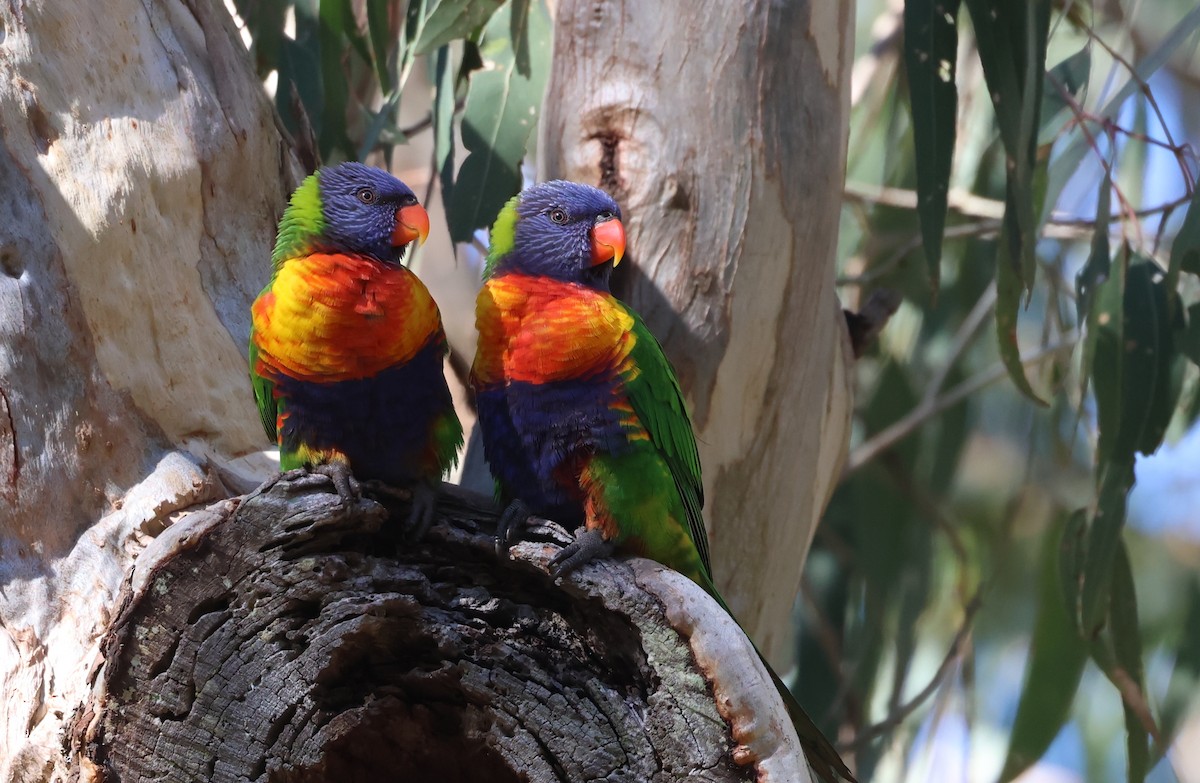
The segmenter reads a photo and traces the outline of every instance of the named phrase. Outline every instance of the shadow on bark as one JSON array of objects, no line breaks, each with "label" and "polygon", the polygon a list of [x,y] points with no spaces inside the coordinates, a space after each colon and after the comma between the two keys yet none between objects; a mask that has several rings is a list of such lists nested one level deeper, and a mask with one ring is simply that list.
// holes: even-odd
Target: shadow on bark
[{"label": "shadow on bark", "polygon": [[499,781],[670,780],[753,780],[755,764],[734,763],[736,743],[684,638],[667,624],[657,598],[639,588],[630,565],[617,561],[596,564],[560,586],[542,568],[566,534],[552,525],[539,529],[538,540],[517,545],[512,560],[499,561],[493,550],[494,510],[486,500],[449,486],[440,501],[438,522],[425,541],[410,545],[398,529],[405,509],[389,510],[369,499],[348,507],[321,481],[293,473],[246,496],[189,515],[167,530],[139,559],[105,639],[91,699],[77,713],[69,741],[79,779],[113,781],[170,780],[338,781],[377,780]]}]

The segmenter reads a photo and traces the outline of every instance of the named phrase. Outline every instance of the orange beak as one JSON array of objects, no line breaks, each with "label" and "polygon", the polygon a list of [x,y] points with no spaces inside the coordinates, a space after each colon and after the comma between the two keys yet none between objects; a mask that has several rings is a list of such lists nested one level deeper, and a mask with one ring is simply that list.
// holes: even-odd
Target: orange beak
[{"label": "orange beak", "polygon": [[395,226],[392,236],[392,243],[394,247],[401,247],[415,240],[423,244],[428,235],[430,226],[427,212],[420,204],[413,204],[397,210],[395,217]]},{"label": "orange beak", "polygon": [[625,249],[625,234],[621,220],[612,218],[596,224],[591,231],[591,261],[593,266],[604,263],[611,259],[614,266],[618,265],[623,256]]}]

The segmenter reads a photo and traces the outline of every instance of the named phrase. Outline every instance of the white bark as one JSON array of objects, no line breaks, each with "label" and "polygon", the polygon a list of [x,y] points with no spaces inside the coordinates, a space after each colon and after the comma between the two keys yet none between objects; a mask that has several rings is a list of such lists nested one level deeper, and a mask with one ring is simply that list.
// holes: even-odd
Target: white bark
[{"label": "white bark", "polygon": [[40,780],[62,774],[61,726],[80,701],[95,646],[134,554],[176,511],[225,493],[212,471],[176,450],[188,448],[222,463],[264,447],[246,375],[244,350],[251,296],[266,281],[273,226],[297,172],[225,10],[214,0],[109,0],[101,4],[28,0],[0,5],[0,369],[0,692],[0,780]]},{"label": "white bark", "polygon": [[853,22],[853,3],[692,0],[598,2],[563,0],[558,6],[555,57],[540,129],[541,179],[564,178],[596,184],[611,191],[623,208],[630,234],[627,278],[617,282],[618,293],[643,314],[673,362],[689,397],[701,450],[715,577],[732,608],[774,663],[791,660],[791,612],[802,566],[819,516],[835,483],[848,441],[851,406],[850,350],[834,289],[834,266],[847,134]]}]

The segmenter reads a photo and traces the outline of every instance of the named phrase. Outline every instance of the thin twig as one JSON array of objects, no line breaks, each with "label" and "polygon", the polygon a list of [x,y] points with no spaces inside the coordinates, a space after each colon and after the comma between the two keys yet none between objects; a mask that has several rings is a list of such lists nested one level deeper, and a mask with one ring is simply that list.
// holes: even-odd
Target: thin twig
[{"label": "thin twig", "polygon": [[[434,122],[434,113],[431,111],[423,118],[404,128],[400,128],[400,133],[407,138],[431,128]],[[465,108],[465,99],[461,99],[456,102],[452,114],[456,115]]]},{"label": "thin twig", "polygon": [[[882,453],[909,435],[929,420],[990,385],[1006,377],[1008,371],[1003,364],[998,362],[989,369],[959,383],[944,395],[931,401],[921,403],[905,416],[871,438],[852,451],[843,472],[843,479],[878,457]],[[1021,365],[1026,366],[1034,365],[1065,350],[1072,349],[1079,339],[1078,331],[1065,334],[1058,342],[1034,351],[1021,358]]]},{"label": "thin twig", "polygon": [[[859,183],[847,182],[843,193],[845,201],[913,210],[917,208],[917,194],[915,190],[886,186],[876,186]],[[1004,201],[988,198],[955,188],[950,190],[947,197],[948,207],[964,217],[978,218],[990,221],[1001,221],[1004,210]],[[1169,202],[1133,211],[1133,217],[1144,218],[1173,210],[1190,201],[1192,196],[1186,194]],[[1046,226],[1079,227],[1089,227],[1094,225],[1095,217],[1071,217],[1060,215],[1050,215],[1046,222]],[[1108,223],[1117,222],[1127,217],[1128,213],[1119,212],[1109,216]]]},{"label": "thin twig", "polygon": [[876,738],[897,727],[936,691],[959,657],[961,650],[971,631],[974,617],[981,605],[981,594],[979,590],[964,608],[964,619],[938,669],[925,688],[910,700],[893,711],[883,720],[865,728],[849,743],[839,744],[836,749],[843,753],[854,753],[861,750]]},{"label": "thin twig", "polygon": [[941,391],[950,373],[963,354],[973,341],[997,301],[997,290],[994,280],[986,288],[963,322],[955,336],[946,359],[925,389],[923,400],[926,404],[931,403]]}]

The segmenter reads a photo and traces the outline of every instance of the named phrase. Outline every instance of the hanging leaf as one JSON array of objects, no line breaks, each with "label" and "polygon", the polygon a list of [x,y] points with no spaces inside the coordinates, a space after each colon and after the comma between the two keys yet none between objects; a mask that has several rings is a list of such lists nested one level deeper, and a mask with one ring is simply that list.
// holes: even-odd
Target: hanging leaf
[{"label": "hanging leaf", "polygon": [[1150,763],[1149,733],[1146,724],[1152,720],[1146,695],[1142,645],[1133,575],[1127,550],[1122,542],[1118,547],[1113,569],[1109,611],[1108,636],[1113,652],[1113,667],[1105,672],[1121,694],[1126,719],[1128,783],[1142,783],[1149,769]]},{"label": "hanging leaf", "polygon": [[1197,189],[1192,198],[1179,231],[1173,242],[1168,266],[1167,285],[1174,291],[1181,271],[1200,276],[1200,189]]},{"label": "hanging leaf", "polygon": [[527,78],[532,77],[528,29],[532,0],[512,0],[512,6],[510,22],[510,31],[515,60],[515,65],[517,73]]},{"label": "hanging leaf", "polygon": [[[1097,197],[1097,207],[1089,256],[1084,266],[1077,275],[1075,283],[1077,329],[1086,324],[1090,335],[1097,326],[1092,310],[1096,288],[1107,280],[1111,267],[1111,254],[1109,238],[1109,225],[1112,184],[1107,172]],[[1081,395],[1086,394],[1093,360],[1095,342],[1087,339],[1083,347],[1080,372]]]},{"label": "hanging leaf", "polygon": [[1069,515],[1060,538],[1058,569],[1064,605],[1071,625],[1077,635],[1082,639],[1080,616],[1081,589],[1086,556],[1087,513],[1085,509],[1081,509]]},{"label": "hanging leaf", "polygon": [[1179,336],[1181,352],[1200,367],[1200,301],[1188,307],[1186,329]]},{"label": "hanging leaf", "polygon": [[1015,3],[1004,0],[966,0],[976,32],[977,45],[986,83],[993,102],[1007,161],[1005,228],[1009,258],[1021,287],[1028,292],[1032,289],[1036,260],[1035,251],[1039,195],[1035,180],[1036,149],[1038,121],[1045,70],[1046,45],[1049,27],[1051,5],[1049,0],[1029,0]]},{"label": "hanging leaf", "polygon": [[1009,782],[1041,758],[1066,722],[1087,658],[1087,647],[1074,631],[1064,602],[1058,574],[1056,552],[1063,536],[1061,532],[1046,535],[1039,571],[1038,611],[1030,647],[1030,658],[1012,730],[1009,747],[1000,778],[1001,783]]},{"label": "hanging leaf", "polygon": [[424,18],[419,27],[420,31],[413,43],[414,52],[417,56],[430,53],[440,47],[458,39],[466,38],[474,32],[484,27],[503,4],[504,0],[430,0],[427,5]]},{"label": "hanging leaf", "polygon": [[1178,398],[1182,367],[1174,342],[1183,315],[1169,305],[1176,293],[1167,289],[1160,270],[1154,263],[1125,249],[1118,263],[1113,264],[1108,280],[1097,288],[1089,336],[1092,359],[1091,377],[1096,401],[1099,436],[1097,448],[1098,500],[1090,523],[1082,600],[1084,633],[1097,631],[1104,623],[1111,572],[1125,518],[1126,496],[1134,481],[1133,465],[1136,453],[1150,454],[1160,446]]},{"label": "hanging leaf", "polygon": [[492,66],[471,76],[461,128],[462,141],[469,153],[458,173],[448,209],[451,238],[457,242],[469,241],[475,230],[490,225],[504,204],[521,186],[520,163],[525,154],[527,142],[536,124],[547,72],[550,47],[550,25],[546,10],[539,2],[529,15],[529,34],[532,76],[527,78],[518,73],[511,43],[511,6],[506,6],[492,18],[485,31],[480,48],[484,58]]},{"label": "hanging leaf", "polygon": [[346,131],[347,81],[342,62],[346,15],[349,8],[349,0],[320,0],[318,34],[323,105],[319,137],[320,153],[327,160],[336,148],[347,155],[354,155]]},{"label": "hanging leaf", "polygon": [[1156,748],[1156,756],[1161,757],[1176,733],[1183,719],[1200,695],[1200,580],[1194,575],[1187,580],[1186,619],[1180,631],[1179,645],[1170,678],[1161,705],[1161,717],[1162,741]]},{"label": "hanging leaf", "polygon": [[386,95],[393,90],[392,59],[393,50],[390,45],[391,35],[389,12],[393,0],[366,0],[368,32],[371,44],[372,58],[376,75],[382,92]]},{"label": "hanging leaf", "polygon": [[1040,111],[1040,127],[1037,144],[1041,146],[1051,143],[1062,129],[1064,123],[1074,116],[1068,100],[1081,104],[1086,95],[1091,69],[1091,44],[1087,43],[1079,51],[1063,60],[1047,72],[1043,89],[1042,105]]},{"label": "hanging leaf", "polygon": [[940,277],[940,264],[950,175],[956,135],[957,92],[955,78],[958,36],[956,26],[960,0],[908,0],[904,5],[904,50],[913,123],[918,202],[917,207],[931,286],[936,295]]},{"label": "hanging leaf", "polygon": [[[1032,401],[1045,407],[1048,403],[1036,394],[1029,382],[1021,359],[1017,331],[1017,324],[1022,288],[1015,268],[1008,263],[1002,250],[996,261],[997,296],[996,313],[996,326],[999,352],[1003,363],[1017,389]],[[1001,236],[1000,244],[1002,249],[1008,244],[1008,234]]]},{"label": "hanging leaf", "polygon": [[434,60],[434,72],[435,95],[433,111],[434,135],[434,166],[439,176],[443,204],[448,204],[452,198],[453,188],[454,147],[453,120],[456,101],[456,82],[451,64],[450,47],[444,46],[437,50]]}]

